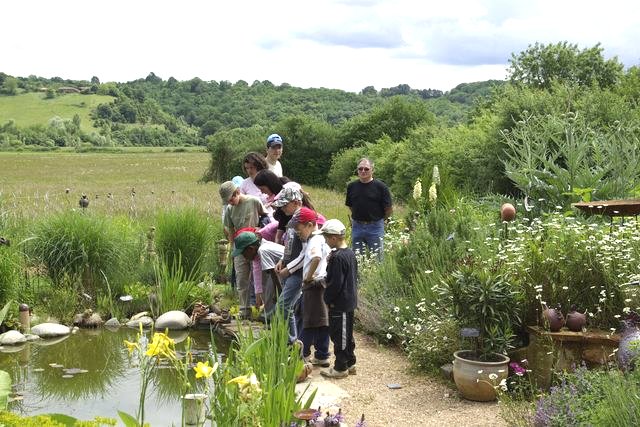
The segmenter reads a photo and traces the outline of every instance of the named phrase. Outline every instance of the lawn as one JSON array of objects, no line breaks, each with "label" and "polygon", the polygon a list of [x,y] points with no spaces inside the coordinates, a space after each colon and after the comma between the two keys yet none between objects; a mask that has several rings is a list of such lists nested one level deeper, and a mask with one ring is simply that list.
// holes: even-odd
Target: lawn
[{"label": "lawn", "polygon": [[110,96],[102,95],[64,94],[51,99],[45,99],[45,93],[27,93],[14,96],[0,96],[0,126],[12,119],[20,128],[38,124],[46,125],[50,119],[56,116],[65,119],[72,119],[77,113],[81,120],[81,129],[86,132],[94,131],[89,114],[98,104],[111,102],[114,98]]}]

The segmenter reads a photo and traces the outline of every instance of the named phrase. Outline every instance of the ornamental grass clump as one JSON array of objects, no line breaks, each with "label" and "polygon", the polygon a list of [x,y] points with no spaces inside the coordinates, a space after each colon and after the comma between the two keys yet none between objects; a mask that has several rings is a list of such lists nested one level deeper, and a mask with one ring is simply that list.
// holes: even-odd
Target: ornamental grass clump
[{"label": "ornamental grass clump", "polygon": [[130,222],[71,211],[58,214],[46,218],[35,225],[32,237],[25,242],[25,250],[32,255],[34,262],[45,266],[47,273],[56,284],[68,277],[77,278],[86,292],[95,295],[96,290],[104,286],[104,277],[109,277],[114,293],[119,293],[121,289],[120,285],[123,274],[131,268],[131,262],[137,249],[133,231]]},{"label": "ornamental grass clump", "polygon": [[175,261],[180,258],[179,264],[183,270],[198,278],[202,271],[204,261],[207,253],[211,252],[212,229],[206,216],[194,208],[185,208],[178,210],[165,211],[158,215],[156,222],[155,242],[157,251],[160,257],[172,268],[179,263]]}]

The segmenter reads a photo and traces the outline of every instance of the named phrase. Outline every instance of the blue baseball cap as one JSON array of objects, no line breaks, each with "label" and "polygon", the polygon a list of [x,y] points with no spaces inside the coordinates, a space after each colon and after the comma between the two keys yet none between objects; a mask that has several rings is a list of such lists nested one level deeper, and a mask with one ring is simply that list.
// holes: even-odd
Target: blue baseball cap
[{"label": "blue baseball cap", "polygon": [[280,135],[276,134],[272,134],[268,136],[267,141],[267,146],[268,148],[274,145],[283,145],[282,139]]}]

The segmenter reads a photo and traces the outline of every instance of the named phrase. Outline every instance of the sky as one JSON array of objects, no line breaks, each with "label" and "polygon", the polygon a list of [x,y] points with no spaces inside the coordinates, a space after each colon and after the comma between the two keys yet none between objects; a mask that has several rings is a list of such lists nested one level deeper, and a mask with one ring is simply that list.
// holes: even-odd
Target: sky
[{"label": "sky", "polygon": [[0,5],[0,72],[23,77],[30,75],[88,80],[95,75],[103,82],[112,81],[124,82],[146,77],[151,72],[162,78],[243,81],[268,80],[277,85],[284,83],[299,87],[325,87],[357,92],[370,85],[378,89],[407,84],[415,89],[436,89],[447,91],[461,83],[505,78],[511,54],[520,52],[536,42],[548,44],[566,41],[584,49],[600,43],[607,58],[615,56],[627,67],[640,64],[640,3],[636,0],[581,1],[567,0],[440,0],[152,0],[6,0]]}]

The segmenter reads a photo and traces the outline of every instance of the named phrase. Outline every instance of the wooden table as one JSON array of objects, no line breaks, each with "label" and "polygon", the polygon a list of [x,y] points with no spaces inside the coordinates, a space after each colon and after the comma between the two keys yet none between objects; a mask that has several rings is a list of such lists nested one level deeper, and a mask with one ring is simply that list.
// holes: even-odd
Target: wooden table
[{"label": "wooden table", "polygon": [[591,215],[597,214],[604,215],[611,217],[620,216],[620,217],[629,216],[637,216],[640,212],[640,199],[621,199],[617,200],[607,200],[588,202],[578,202],[571,205]]}]

